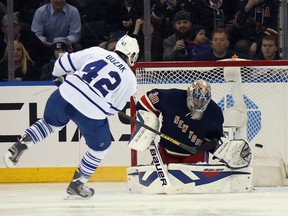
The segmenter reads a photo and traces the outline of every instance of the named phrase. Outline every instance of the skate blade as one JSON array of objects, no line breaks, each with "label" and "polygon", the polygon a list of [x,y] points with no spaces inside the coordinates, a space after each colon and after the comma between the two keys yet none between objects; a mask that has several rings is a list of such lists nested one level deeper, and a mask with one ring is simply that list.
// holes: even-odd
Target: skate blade
[{"label": "skate blade", "polygon": [[67,200],[87,200],[91,198],[93,196],[87,197],[83,197],[76,195],[68,195],[62,199]]},{"label": "skate blade", "polygon": [[17,165],[13,163],[10,158],[12,157],[11,151],[10,153],[9,151],[4,155],[3,160],[4,158],[4,163],[7,168],[15,167]]}]

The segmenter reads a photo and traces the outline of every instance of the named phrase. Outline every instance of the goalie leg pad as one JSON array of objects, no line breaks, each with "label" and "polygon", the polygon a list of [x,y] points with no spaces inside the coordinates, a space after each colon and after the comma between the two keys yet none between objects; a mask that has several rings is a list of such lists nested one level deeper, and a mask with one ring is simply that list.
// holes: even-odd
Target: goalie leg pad
[{"label": "goalie leg pad", "polygon": [[127,169],[128,183],[128,185],[129,191],[134,192],[140,192],[146,194],[160,194],[164,193],[164,188],[156,170],[154,165],[143,165],[141,166],[131,167]]},{"label": "goalie leg pad", "polygon": [[[128,146],[133,149],[139,151],[144,151],[148,149],[151,143],[155,138],[156,134],[149,130],[136,124],[135,123],[135,128],[131,136]],[[142,110],[137,111],[137,120],[154,129],[158,131],[159,129],[159,121],[156,115],[153,113]]]},{"label": "goalie leg pad", "polygon": [[[172,163],[168,165],[168,175],[171,185],[175,187],[184,189],[176,192],[179,194],[210,193],[226,193],[249,192],[253,190],[252,181],[252,167],[248,167],[236,170],[233,170],[222,164],[218,165],[204,164],[186,164]],[[127,168],[128,186],[130,192],[149,194],[156,194],[167,193],[162,185],[162,183],[153,165],[144,165]]]},{"label": "goalie leg pad", "polygon": [[135,193],[139,193],[141,190],[140,184],[139,183],[138,166],[135,166],[127,168],[126,173],[127,171],[127,184],[129,191]]},{"label": "goalie leg pad", "polygon": [[248,167],[241,169],[233,170],[222,164],[217,165],[205,164],[174,164],[172,163],[168,165],[168,169],[170,176],[171,183],[178,184],[195,184],[194,188],[187,193],[220,193],[243,192],[248,192],[253,189],[252,184],[252,167]]}]

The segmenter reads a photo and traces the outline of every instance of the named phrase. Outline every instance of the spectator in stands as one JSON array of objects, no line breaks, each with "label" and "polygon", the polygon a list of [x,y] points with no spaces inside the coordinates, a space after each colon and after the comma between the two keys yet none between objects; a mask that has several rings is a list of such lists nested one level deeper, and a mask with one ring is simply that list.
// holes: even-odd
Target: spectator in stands
[{"label": "spectator in stands", "polygon": [[96,21],[105,20],[106,13],[106,9],[107,5],[108,7],[115,2],[116,2],[120,0],[67,0],[67,3],[72,5],[77,8],[80,14],[81,18],[84,23],[90,23]]},{"label": "spectator in stands", "polygon": [[166,61],[179,61],[188,60],[188,53],[186,49],[186,47],[191,41],[191,29],[192,25],[190,17],[190,14],[183,10],[178,12],[174,15],[174,23],[175,33],[167,38],[164,39],[163,44],[164,51],[163,56],[163,60]]},{"label": "spectator in stands", "polygon": [[[30,81],[39,80],[39,73],[34,67],[34,63],[27,51],[21,42],[15,40],[14,43],[14,62],[15,72],[14,70],[15,80],[13,81]],[[8,81],[8,46],[5,51],[4,56],[0,62],[0,80],[3,81]]]},{"label": "spectator in stands", "polygon": [[175,13],[174,8],[176,4],[176,0],[173,2],[169,3],[164,0],[156,0],[153,5],[152,3],[151,10],[151,23],[153,23],[154,29],[154,31],[159,33],[160,34],[162,38],[166,38],[173,34],[174,30],[172,25],[173,17]]},{"label": "spectator in stands", "polygon": [[53,69],[56,61],[59,57],[60,54],[62,53],[62,54],[70,50],[69,47],[70,44],[68,42],[66,38],[62,37],[59,38],[54,38],[53,45],[52,43],[51,50],[52,56],[49,63],[45,64],[41,69],[41,75],[40,80],[52,80],[55,78],[52,74]]},{"label": "spectator in stands", "polygon": [[236,20],[236,25],[238,28],[238,41],[235,45],[234,50],[240,53],[249,54],[252,58],[260,50],[261,40],[264,35],[273,35],[278,38],[278,27],[279,5],[279,0],[244,0],[240,5],[237,13]]},{"label": "spectator in stands", "polygon": [[109,38],[109,33],[106,28],[105,17],[106,19],[107,8],[113,7],[113,4],[117,4],[121,0],[67,0],[67,3],[72,5],[77,8],[80,14],[82,24],[81,25],[81,39],[79,42],[83,48],[83,49],[92,47],[93,46],[97,46],[101,43],[107,41]]},{"label": "spectator in stands", "polygon": [[109,51],[114,51],[117,43],[118,41],[118,40],[114,38],[110,38],[107,42],[105,46],[105,49]]},{"label": "spectator in stands", "polygon": [[34,14],[37,9],[44,4],[48,3],[51,0],[24,0],[26,1],[20,0],[14,0],[14,9],[15,13],[21,22],[21,25],[26,27],[30,29]]},{"label": "spectator in stands", "polygon": [[[153,22],[151,22],[150,25],[151,45],[151,61],[162,61],[163,51],[163,39],[159,33],[160,32],[155,31],[155,30]],[[135,27],[133,32],[132,37],[136,38],[138,42],[140,50],[139,54],[138,61],[144,61],[144,23],[142,19],[137,19],[136,22]]]},{"label": "spectator in stands", "polygon": [[188,12],[191,12],[193,9],[193,5],[195,1],[196,0],[177,0],[175,3],[174,9],[175,7],[175,13],[180,12],[178,11],[184,10]]},{"label": "spectator in stands", "polygon": [[100,47],[109,51],[114,51],[118,40],[115,38],[109,38],[108,40],[103,42],[98,45]]},{"label": "spectator in stands", "polygon": [[45,45],[49,47],[52,45],[54,38],[61,37],[66,37],[69,42],[72,45],[73,51],[78,51],[82,49],[82,47],[79,42],[81,37],[81,21],[79,12],[77,8],[71,5],[66,3],[66,0],[51,0],[51,2],[42,6],[36,10],[35,14],[33,18],[31,29],[36,35]]},{"label": "spectator in stands", "polygon": [[271,35],[265,35],[264,37],[263,35],[261,46],[261,51],[260,51],[255,59],[256,60],[280,60],[280,58],[278,50],[278,41],[276,37]]},{"label": "spectator in stands", "polygon": [[192,61],[214,61],[226,59],[237,58],[245,58],[245,56],[243,56],[229,49],[228,50],[229,44],[229,35],[226,29],[222,28],[220,28],[213,31],[212,35],[212,39],[211,44],[212,48],[208,51],[203,52],[199,53],[193,57]]},{"label": "spectator in stands", "polygon": [[136,20],[144,15],[143,14],[143,6],[142,1],[130,0],[121,0],[120,4],[115,7],[108,7],[107,9],[106,22],[108,26],[108,30],[110,33],[110,37],[112,37],[118,39],[123,36],[127,33],[130,35],[133,32]]},{"label": "spectator in stands", "polygon": [[5,4],[0,0],[0,14],[1,20],[5,14],[6,14],[7,10],[6,4]]},{"label": "spectator in stands", "polygon": [[194,16],[194,14],[197,12],[195,11],[196,7],[195,6],[198,0],[177,0],[175,3],[173,13],[174,11],[173,16],[178,12],[182,10],[184,10],[190,14],[190,18],[192,23],[194,24],[195,23]]},{"label": "spectator in stands", "polygon": [[191,43],[187,46],[187,50],[189,57],[190,61],[196,54],[203,52],[208,51],[211,49],[211,45],[210,42],[206,36],[206,32],[205,27],[197,24],[195,25],[193,25],[191,29],[191,35],[192,43]]},{"label": "spectator in stands", "polygon": [[234,25],[233,23],[234,17],[237,11],[237,7],[239,3],[239,0],[202,0],[200,1],[194,1],[193,8],[192,16],[192,20],[193,24],[199,24],[205,27],[206,31],[206,35],[209,39],[210,41],[212,38],[212,32],[217,28],[225,28],[228,32],[230,35]]},{"label": "spectator in stands", "polygon": [[[14,36],[14,40],[17,40],[21,42],[27,50],[29,54],[35,63],[35,67],[39,67],[39,65],[42,65],[49,61],[49,56],[47,53],[48,50],[39,39],[30,29],[24,28],[21,25],[18,18],[14,13],[13,16],[13,24],[14,28],[13,30]],[[6,14],[2,19],[1,31],[0,38],[0,59],[3,58],[5,50],[7,45],[8,25],[8,18]]]}]

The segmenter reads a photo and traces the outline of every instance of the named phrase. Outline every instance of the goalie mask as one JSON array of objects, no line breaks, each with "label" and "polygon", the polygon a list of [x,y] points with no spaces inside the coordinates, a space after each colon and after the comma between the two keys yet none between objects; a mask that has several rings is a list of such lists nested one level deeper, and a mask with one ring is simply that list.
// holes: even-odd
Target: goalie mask
[{"label": "goalie mask", "polygon": [[187,105],[190,111],[191,117],[193,119],[197,120],[201,120],[202,116],[208,105],[211,99],[211,87],[209,83],[203,80],[197,80],[199,81],[195,81],[192,85],[188,87],[187,92]]},{"label": "goalie mask", "polygon": [[127,35],[124,35],[124,36],[120,38],[118,42],[116,43],[115,50],[113,51],[118,51],[124,54],[128,59],[128,64],[129,66],[133,66],[137,60],[138,59],[139,51],[139,47],[138,43],[136,39],[131,37]]}]

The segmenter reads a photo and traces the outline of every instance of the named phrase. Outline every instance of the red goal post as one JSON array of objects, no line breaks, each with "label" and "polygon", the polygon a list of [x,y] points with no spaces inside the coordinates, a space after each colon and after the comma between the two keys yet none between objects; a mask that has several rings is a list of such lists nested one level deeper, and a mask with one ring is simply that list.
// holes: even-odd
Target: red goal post
[{"label": "red goal post", "polygon": [[[288,162],[288,135],[287,131],[288,125],[288,116],[286,111],[288,104],[288,61],[284,60],[274,61],[250,61],[237,59],[229,61],[197,62],[138,62],[132,68],[137,78],[138,88],[136,96],[136,100],[147,91],[153,88],[181,88],[186,89],[194,80],[201,79],[207,80],[212,85],[212,99],[224,110],[235,105],[235,89],[232,88],[230,82],[226,82],[224,77],[225,71],[232,71],[241,75],[239,91],[243,95],[242,99],[247,110],[247,125],[246,138],[253,148],[254,157],[269,158],[268,163],[273,163],[273,160],[282,160],[287,168]],[[132,150],[131,165],[134,166],[138,164],[151,163],[151,159],[144,153],[138,153]],[[132,99],[130,105],[131,116],[135,116],[135,99]],[[257,143],[263,144],[263,148],[254,148]]]}]

